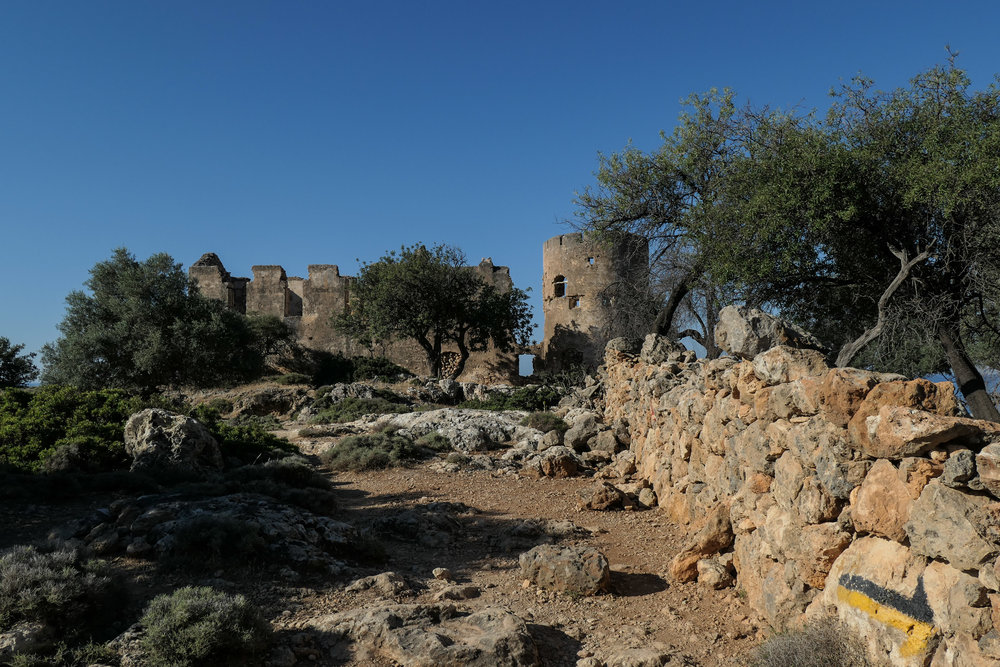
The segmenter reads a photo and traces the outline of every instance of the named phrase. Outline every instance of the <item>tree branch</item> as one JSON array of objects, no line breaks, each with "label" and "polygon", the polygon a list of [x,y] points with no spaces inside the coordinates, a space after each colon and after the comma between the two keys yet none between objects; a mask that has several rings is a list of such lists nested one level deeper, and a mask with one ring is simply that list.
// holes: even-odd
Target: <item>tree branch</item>
[{"label": "tree branch", "polygon": [[930,247],[912,259],[908,259],[906,250],[889,249],[900,260],[901,266],[899,272],[880,297],[877,306],[878,315],[876,324],[861,334],[857,339],[844,345],[838,354],[835,365],[839,368],[848,366],[861,350],[869,343],[880,335],[886,324],[886,307],[890,298],[908,277],[913,267],[927,259],[930,255]]}]

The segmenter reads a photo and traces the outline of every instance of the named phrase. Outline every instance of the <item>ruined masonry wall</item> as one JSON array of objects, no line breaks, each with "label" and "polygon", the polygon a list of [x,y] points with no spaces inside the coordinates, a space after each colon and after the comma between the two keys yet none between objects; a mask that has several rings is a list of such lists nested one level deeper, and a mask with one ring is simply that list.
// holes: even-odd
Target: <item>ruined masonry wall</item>
[{"label": "ruined masonry wall", "polygon": [[605,423],[627,422],[640,475],[652,482],[661,509],[690,529],[691,540],[670,562],[671,575],[681,580],[696,579],[699,559],[717,559],[719,550],[732,553],[738,581],[750,604],[772,628],[781,629],[827,613],[838,615],[866,644],[876,665],[1000,665],[1000,502],[1000,436],[1000,425],[965,418],[950,384],[916,380],[908,381],[855,369],[830,369],[819,352],[779,346],[743,362],[731,358],[685,363],[679,350],[663,361],[611,349],[607,350],[604,369]]},{"label": "ruined masonry wall", "polygon": [[[280,265],[257,265],[252,267],[253,279],[233,277],[214,253],[207,253],[189,268],[189,276],[197,282],[200,291],[207,296],[223,301],[239,312],[267,314],[281,318],[295,330],[299,343],[308,348],[351,356],[366,354],[367,351],[336,331],[332,323],[332,316],[345,312],[349,304],[351,276],[342,276],[337,265],[320,264],[308,265],[308,278],[287,275]],[[517,356],[512,354],[500,354],[492,350],[471,353],[462,380],[495,381],[517,376]],[[385,347],[385,357],[417,374],[427,374],[429,370],[423,350],[413,341],[399,341]],[[513,286],[508,267],[495,266],[488,258],[472,269],[498,289],[509,290]]]}]

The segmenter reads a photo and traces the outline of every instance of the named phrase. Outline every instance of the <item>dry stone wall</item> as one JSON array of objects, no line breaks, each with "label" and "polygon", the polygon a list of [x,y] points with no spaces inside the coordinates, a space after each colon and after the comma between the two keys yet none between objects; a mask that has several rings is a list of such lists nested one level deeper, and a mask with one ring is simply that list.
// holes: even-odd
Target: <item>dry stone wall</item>
[{"label": "dry stone wall", "polygon": [[[1000,443],[1000,425],[966,418],[950,383],[913,380],[848,368],[829,368],[821,351],[778,345],[746,359],[730,346],[731,357],[691,361],[678,345],[651,335],[641,351],[617,339],[608,345],[603,372],[605,423],[627,422],[639,474],[653,484],[661,508],[676,521],[690,526],[690,539],[668,565],[674,578],[690,580],[731,558],[749,602],[774,630],[792,627],[815,615],[834,614],[865,639],[876,665],[1000,665]],[[741,318],[728,312],[730,323]]]}]

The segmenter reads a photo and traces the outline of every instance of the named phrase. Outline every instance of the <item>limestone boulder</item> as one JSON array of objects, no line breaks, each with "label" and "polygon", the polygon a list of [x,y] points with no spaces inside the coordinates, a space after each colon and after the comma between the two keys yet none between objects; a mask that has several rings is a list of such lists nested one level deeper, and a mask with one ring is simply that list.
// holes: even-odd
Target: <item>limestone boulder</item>
[{"label": "limestone boulder", "polygon": [[797,326],[768,314],[758,309],[752,309],[741,306],[727,306],[720,311],[719,320],[714,332],[716,344],[730,355],[746,359],[752,359],[760,353],[780,345],[797,348],[822,349],[822,345],[818,340]]},{"label": "limestone boulder", "polygon": [[864,454],[876,458],[888,458],[896,460],[909,456],[918,456],[948,443],[970,443],[982,441],[984,434],[983,428],[977,420],[939,415],[914,408],[883,406],[878,413],[866,419],[867,444],[863,445]]},{"label": "limestone boulder", "polygon": [[563,478],[574,477],[579,473],[580,465],[580,460],[571,449],[563,446],[554,446],[546,449],[536,458],[529,462],[525,467],[529,469],[537,465],[537,472],[540,476],[556,478]]},{"label": "limestone boulder", "polygon": [[627,495],[614,485],[604,481],[598,481],[594,486],[577,492],[580,499],[579,508],[585,510],[605,511],[623,509],[628,501]]},{"label": "limestone boulder", "polygon": [[830,422],[845,428],[871,389],[881,381],[881,374],[852,368],[832,368],[822,379],[818,393],[817,400],[822,416]]},{"label": "limestone boulder", "polygon": [[779,345],[753,357],[753,367],[755,375],[767,385],[777,385],[811,377],[822,376],[828,371],[825,355],[821,352],[811,349],[802,349]]},{"label": "limestone boulder", "polygon": [[684,547],[670,562],[668,570],[673,578],[681,582],[692,581],[698,577],[697,562],[705,558],[714,555],[733,544],[734,535],[729,516],[729,507],[727,503],[720,503],[708,514],[702,527],[695,532],[691,539]]},{"label": "limestone boulder", "polygon": [[852,446],[864,452],[870,444],[871,437],[868,421],[870,417],[877,416],[883,407],[896,408],[913,408],[945,417],[961,416],[964,412],[954,393],[954,389],[950,382],[933,383],[925,379],[917,379],[909,381],[898,381],[882,382],[874,386],[859,405],[848,423],[848,430]]},{"label": "limestone boulder", "polygon": [[903,526],[912,550],[924,556],[940,559],[961,570],[977,570],[999,553],[996,545],[989,543],[980,535],[975,522],[976,513],[990,503],[987,498],[967,494],[941,484],[939,480],[934,480],[927,485],[911,507],[909,521]]},{"label": "limestone boulder", "polygon": [[988,445],[978,452],[975,457],[976,468],[981,482],[985,489],[995,497],[1000,498],[1000,443],[993,443]]},{"label": "limestone boulder", "polygon": [[923,574],[923,581],[928,603],[934,614],[935,624],[950,633],[965,632],[979,638],[992,628],[991,610],[987,590],[977,578],[939,561],[929,563]]},{"label": "limestone boulder", "polygon": [[655,365],[679,361],[687,350],[684,345],[665,336],[652,333],[645,337],[640,353],[640,360],[648,364]]},{"label": "limestone boulder", "polygon": [[900,542],[906,537],[904,526],[909,519],[912,505],[918,494],[914,494],[902,478],[900,473],[890,461],[881,458],[874,463],[861,485],[852,504],[851,516],[855,528],[858,532],[876,535]]},{"label": "limestone boulder", "polygon": [[452,604],[428,605],[389,605],[357,609],[317,619],[312,624],[317,630],[341,637],[386,660],[412,667],[519,667],[540,665],[538,650],[523,620],[509,611],[495,607],[488,607],[470,614],[458,612]]},{"label": "limestone boulder", "polygon": [[415,439],[432,432],[438,432],[447,439],[455,450],[465,453],[485,451],[513,442],[526,441],[537,444],[544,435],[534,429],[520,424],[527,413],[519,411],[489,411],[446,408],[436,410],[379,416],[372,423],[372,427],[395,428],[403,435]]},{"label": "limestone boulder", "polygon": [[188,473],[210,470],[220,470],[223,466],[222,455],[216,440],[202,424],[188,417],[158,408],[148,408],[131,416],[125,426],[124,435],[126,452],[134,459],[130,471],[153,473],[173,471]]},{"label": "limestone boulder", "polygon": [[839,618],[854,635],[865,637],[869,655],[873,664],[887,664],[916,667],[926,665],[940,641],[940,630],[935,623],[934,612],[928,604],[923,575],[928,560],[897,542],[876,537],[864,537],[854,541],[836,561],[828,574],[822,602],[836,610]]},{"label": "limestone boulder", "polygon": [[598,435],[599,423],[597,416],[591,412],[584,412],[575,419],[568,430],[564,433],[563,440],[565,445],[578,451],[587,447],[589,440]]},{"label": "limestone boulder", "polygon": [[593,595],[606,590],[610,582],[610,569],[606,556],[592,547],[572,546],[541,545],[519,555],[519,563],[523,577],[543,589],[562,592],[585,595]]}]

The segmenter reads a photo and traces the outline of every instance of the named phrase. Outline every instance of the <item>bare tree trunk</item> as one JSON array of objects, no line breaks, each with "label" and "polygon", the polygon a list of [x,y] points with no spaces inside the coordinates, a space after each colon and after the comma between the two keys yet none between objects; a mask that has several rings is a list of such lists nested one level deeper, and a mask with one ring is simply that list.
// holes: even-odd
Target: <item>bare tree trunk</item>
[{"label": "bare tree trunk", "polygon": [[959,388],[968,405],[970,412],[974,418],[996,422],[1000,422],[1000,414],[987,392],[984,379],[969,356],[957,331],[951,331],[943,326],[938,329],[938,337],[943,346]]},{"label": "bare tree trunk", "polygon": [[836,367],[842,368],[848,366],[861,350],[869,343],[880,335],[886,324],[886,307],[890,298],[907,278],[915,265],[927,259],[930,253],[929,249],[922,252],[911,260],[908,259],[905,250],[898,251],[889,249],[901,261],[901,267],[896,276],[880,297],[877,307],[878,316],[876,324],[865,331],[857,339],[844,345],[839,352],[835,363]]},{"label": "bare tree trunk", "polygon": [[463,332],[457,341],[457,346],[460,354],[458,363],[454,371],[449,377],[450,379],[455,380],[461,375],[464,370],[467,361],[470,355],[470,351],[465,343],[465,336]]},{"label": "bare tree trunk", "polygon": [[676,312],[685,296],[688,294],[695,275],[695,268],[684,274],[679,282],[675,287],[670,296],[666,305],[661,309],[656,318],[653,329],[655,334],[662,335],[669,335]]}]

